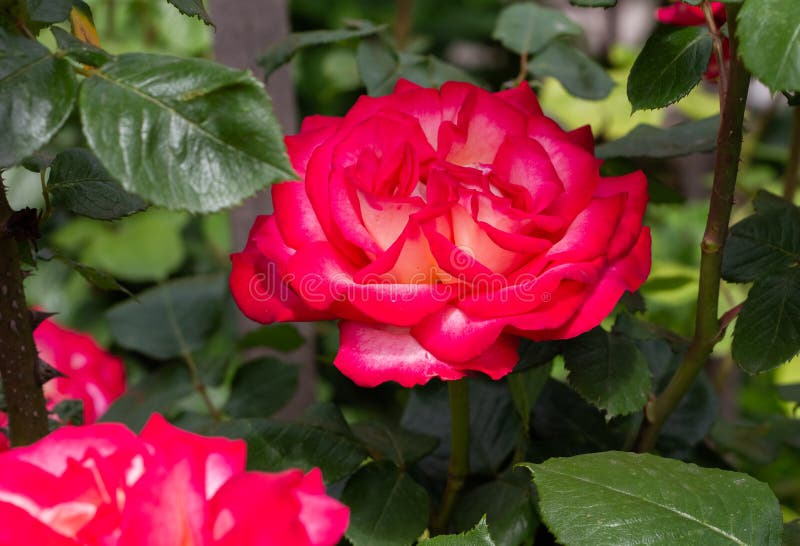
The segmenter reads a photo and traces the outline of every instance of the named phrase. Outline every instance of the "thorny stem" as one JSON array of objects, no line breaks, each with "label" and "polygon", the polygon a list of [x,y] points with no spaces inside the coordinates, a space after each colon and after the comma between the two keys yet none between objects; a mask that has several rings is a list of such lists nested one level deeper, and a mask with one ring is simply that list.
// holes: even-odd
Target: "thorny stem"
[{"label": "thorny stem", "polygon": [[45,436],[48,432],[47,412],[42,390],[35,377],[35,367],[38,357],[32,333],[33,327],[30,314],[26,304],[23,287],[23,278],[17,240],[4,229],[13,212],[7,200],[4,187],[0,178],[0,371],[9,420],[10,441],[13,446],[27,445]]},{"label": "thorny stem", "polygon": [[405,49],[411,29],[412,23],[413,8],[414,0],[396,0],[396,13],[394,31],[395,41],[398,49],[401,50]]},{"label": "thorny stem", "polygon": [[800,167],[800,106],[793,107],[792,126],[790,146],[790,153],[786,168],[784,180],[783,197],[793,203],[798,183],[798,170]]},{"label": "thorny stem", "polygon": [[718,312],[723,247],[727,236],[741,151],[743,122],[750,76],[738,57],[738,47],[734,38],[739,7],[730,3],[726,8],[731,38],[731,59],[728,67],[721,63],[721,71],[728,70],[727,78],[720,81],[720,94],[724,98],[717,141],[717,151],[712,192],[706,227],[701,246],[701,262],[694,335],[684,358],[665,390],[648,403],[636,447],[639,452],[651,451],[655,446],[661,428],[669,416],[679,404],[703,367],[720,337],[720,323]]},{"label": "thorny stem", "polygon": [[464,379],[448,382],[451,422],[451,450],[448,471],[448,477],[440,508],[432,524],[432,529],[436,534],[445,532],[456,501],[464,485],[469,469],[469,394],[468,383]]},{"label": "thorny stem", "polygon": [[712,6],[710,0],[704,0],[702,4],[702,8],[706,21],[707,26],[712,36],[713,42],[714,53],[717,59],[719,68],[720,101],[721,107],[724,103],[725,99],[725,91],[728,87],[727,74],[725,68],[725,64],[724,49],[722,39],[722,35],[714,19]]}]

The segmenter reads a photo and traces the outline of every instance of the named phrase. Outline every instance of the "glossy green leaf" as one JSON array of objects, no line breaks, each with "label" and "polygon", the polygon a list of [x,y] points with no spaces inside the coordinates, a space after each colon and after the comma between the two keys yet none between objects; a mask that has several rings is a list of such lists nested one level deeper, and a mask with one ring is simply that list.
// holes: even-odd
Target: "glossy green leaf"
[{"label": "glossy green leaf", "polygon": [[196,17],[208,25],[213,26],[214,25],[204,5],[203,0],[168,0],[169,3],[173,5],[182,13],[187,16]]},{"label": "glossy green leaf", "polygon": [[[304,417],[300,422],[288,423],[263,419],[244,419],[227,421],[210,427],[206,434],[245,439],[248,447],[247,465],[250,470],[278,471],[296,467],[308,471],[315,467],[320,468],[327,483],[339,481],[357,469],[367,456],[366,452],[347,426],[337,409],[328,406],[314,407],[309,411],[318,414]],[[321,411],[333,412],[327,419],[321,419],[319,415]]]},{"label": "glossy green leaf", "polygon": [[629,99],[634,111],[638,110],[662,108],[677,101],[689,93],[700,81],[709,63],[712,50],[712,37],[704,26],[681,27],[677,26],[662,26],[650,37],[631,69],[627,90]]},{"label": "glossy green leaf", "polygon": [[232,206],[273,182],[296,178],[286,155],[281,130],[273,114],[271,102],[262,85],[246,72],[236,70],[205,60],[145,54],[126,54],[120,56],[83,82],[80,97],[82,127],[90,146],[110,173],[128,190],[157,205],[196,212],[206,212]]},{"label": "glossy green leaf", "polygon": [[780,273],[773,273],[756,279],[737,318],[732,346],[732,354],[735,361],[748,373],[759,373],[777,367],[792,358],[800,352],[800,268],[794,267]]},{"label": "glossy green leaf", "polygon": [[485,517],[483,517],[474,528],[466,532],[456,535],[440,535],[420,543],[425,546],[500,546],[494,542],[490,533]]},{"label": "glossy green leaf", "polygon": [[229,398],[224,408],[225,412],[236,418],[263,417],[269,416],[281,409],[292,398],[297,387],[299,369],[297,365],[282,362],[273,358],[267,357],[245,363],[237,371],[233,379]]},{"label": "glossy green leaf", "polygon": [[239,342],[239,348],[244,349],[248,349],[258,347],[267,347],[284,352],[290,352],[302,346],[306,342],[295,326],[291,324],[274,324],[257,328],[245,334]]},{"label": "glossy green leaf", "polygon": [[56,23],[64,21],[68,18],[72,5],[72,0],[25,0],[24,2],[28,18],[32,21],[40,23]]},{"label": "glossy green leaf", "polygon": [[428,493],[414,479],[390,462],[376,462],[364,466],[349,479],[342,494],[342,502],[350,507],[350,524],[345,535],[354,546],[397,546],[412,543],[426,529],[430,507],[430,499]]},{"label": "glossy green leaf", "polygon": [[756,213],[733,226],[723,254],[722,274],[726,280],[736,282],[750,282],[769,273],[784,271],[800,262],[800,210],[792,204],[768,193],[760,191],[755,200]]},{"label": "glossy green leaf", "polygon": [[378,26],[366,23],[354,29],[318,30],[293,33],[278,43],[272,46],[259,58],[258,63],[264,70],[266,77],[293,58],[295,54],[304,48],[334,43],[342,41],[374,35],[387,27],[383,25]]},{"label": "glossy green leaf", "polygon": [[717,131],[719,126],[719,117],[715,116],[701,120],[683,123],[667,128],[661,128],[648,125],[639,125],[624,137],[597,147],[596,154],[599,158],[630,157],[668,158],[712,151],[716,148]]},{"label": "glossy green leaf", "polygon": [[651,376],[644,356],[632,342],[624,336],[606,333],[602,328],[598,327],[586,333],[564,343],[564,354],[565,366],[569,372],[568,379],[571,386],[585,399],[599,408],[605,410],[608,417],[628,414],[642,409],[646,403],[651,389]]},{"label": "glossy green leaf", "polygon": [[621,452],[603,452],[550,460],[542,464],[526,465],[533,473],[539,496],[539,505],[543,519],[560,544],[567,546],[582,546],[588,544],[649,544],[655,546],[673,546],[677,544],[779,546],[781,542],[782,520],[778,501],[767,485],[745,474],[706,468],[652,455]]},{"label": "glossy green leaf", "polygon": [[437,446],[439,442],[437,438],[409,431],[399,427],[392,427],[384,423],[375,421],[356,423],[351,427],[355,435],[369,451],[372,457],[376,459],[382,458],[389,459],[402,468],[418,460],[432,452]]},{"label": "glossy green leaf", "polygon": [[59,153],[52,164],[47,185],[54,206],[65,208],[77,214],[97,219],[109,220],[126,216],[145,209],[147,204],[136,196],[127,192],[113,179],[90,151],[82,148],[72,148]]},{"label": "glossy green leaf", "polygon": [[569,93],[577,97],[593,100],[600,100],[606,98],[611,92],[615,84],[602,67],[577,48],[560,40],[555,40],[533,58],[528,65],[529,72],[535,76],[551,76],[557,79]]},{"label": "glossy green leaf", "polygon": [[222,302],[227,290],[227,281],[219,276],[185,278],[158,286],[138,294],[137,298],[125,301],[112,307],[107,314],[112,337],[123,347],[137,351],[156,359],[169,359],[191,352],[203,346],[209,334],[218,321]]},{"label": "glossy green leaf", "polygon": [[75,103],[77,84],[73,70],[67,60],[54,57],[45,47],[34,40],[11,34],[0,26],[0,126],[4,127],[0,135],[0,169],[15,165],[47,143],[67,119]]},{"label": "glossy green leaf", "polygon": [[746,67],[757,77],[774,91],[800,91],[800,4],[795,0],[751,0],[744,3],[738,17],[737,36],[740,42],[740,53]]},{"label": "glossy green leaf", "polygon": [[557,37],[567,35],[577,36],[582,33],[581,28],[558,10],[541,6],[532,2],[521,2],[512,4],[501,11],[495,26],[492,37],[499,41],[507,48],[521,55],[535,53],[541,50]]},{"label": "glossy green leaf", "polygon": [[93,66],[100,66],[113,59],[112,55],[102,49],[82,41],[63,29],[54,26],[50,28],[58,47],[69,57],[79,62]]}]

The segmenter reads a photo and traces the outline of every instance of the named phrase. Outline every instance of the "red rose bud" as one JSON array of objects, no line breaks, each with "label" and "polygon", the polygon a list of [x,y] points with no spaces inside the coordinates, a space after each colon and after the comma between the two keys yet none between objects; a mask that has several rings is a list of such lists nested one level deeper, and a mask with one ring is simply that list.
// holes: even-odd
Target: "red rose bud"
[{"label": "red rose bud", "polygon": [[79,427],[65,426],[31,446],[11,449],[0,455],[0,546],[40,545],[57,546],[248,546],[253,545],[332,546],[340,540],[349,522],[349,509],[326,495],[318,468],[307,473],[294,469],[275,474],[245,471],[246,447],[244,441],[204,437],[175,428],[158,415],[154,414],[138,436],[120,424],[98,424]]},{"label": "red rose bud", "polygon": [[446,82],[439,91],[400,80],[391,96],[360,98],[344,118],[313,116],[304,121],[300,134],[286,138],[289,154],[301,179],[272,186],[275,214],[257,218],[244,251],[232,255],[231,290],[240,308],[250,318],[262,322],[340,319],[341,346],[334,364],[355,382],[366,387],[393,380],[406,387],[427,382],[432,376],[451,381],[476,370],[497,379],[509,373],[517,362],[518,335],[535,340],[567,339],[597,326],[610,312],[624,292],[638,289],[650,271],[650,232],[641,225],[647,201],[647,182],[641,171],[618,177],[601,177],[589,126],[567,133],[543,114],[528,84],[494,94],[467,83]]},{"label": "red rose bud", "polygon": [[[34,331],[34,338],[42,365],[37,366],[37,376],[42,383],[48,410],[52,410],[59,402],[71,399],[79,400],[83,402],[85,424],[94,423],[125,390],[125,369],[121,360],[98,346],[90,336],[61,326],[40,311],[35,316],[43,318]],[[4,435],[0,432],[0,452],[8,448],[8,442]],[[7,415],[0,411],[0,427],[6,427],[8,422]]]}]

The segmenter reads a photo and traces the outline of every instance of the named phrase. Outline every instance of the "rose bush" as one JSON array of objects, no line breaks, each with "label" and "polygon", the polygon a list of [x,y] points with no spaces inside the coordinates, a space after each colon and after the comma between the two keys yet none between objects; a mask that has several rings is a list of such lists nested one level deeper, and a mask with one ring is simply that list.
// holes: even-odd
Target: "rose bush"
[{"label": "rose bush", "polygon": [[244,251],[232,255],[231,290],[245,315],[261,323],[340,318],[340,349],[334,364],[357,384],[368,386],[391,380],[408,387],[436,377],[451,381],[476,370],[497,379],[510,372],[517,361],[518,336],[539,340],[571,338],[600,324],[625,291],[637,290],[650,270],[650,234],[642,222],[647,200],[647,181],[641,172],[615,177],[601,177],[589,126],[567,133],[544,114],[528,84],[494,94],[467,83],[445,83],[439,91],[400,80],[391,96],[360,98],[344,118],[313,116],[306,119],[299,134],[285,139],[298,179],[272,186],[275,214],[257,218]]},{"label": "rose bush", "polygon": [[[663,24],[682,26],[706,26],[706,20],[702,8],[685,4],[681,2],[676,3],[656,10],[656,19]],[[722,27],[726,21],[726,14],[724,2],[711,2],[713,17],[717,26]],[[719,65],[715,56],[712,52],[709,64],[704,76],[708,80],[716,80],[719,76]],[[723,36],[722,40],[724,57],[728,59],[730,55],[730,46],[729,39]]]},{"label": "rose bush", "polygon": [[[84,424],[93,424],[125,390],[125,369],[121,360],[98,346],[91,336],[68,329],[58,324],[52,319],[46,319],[34,330],[34,338],[40,359],[65,375],[67,377],[57,377],[45,383],[43,389],[49,411],[60,402],[70,399],[83,401]],[[0,432],[0,451],[8,448],[7,438]],[[7,427],[7,415],[0,411],[0,427]]]},{"label": "rose bush", "polygon": [[81,427],[63,427],[33,445],[0,453],[0,545],[97,546],[200,546],[204,545],[233,546],[265,545],[319,546],[336,544],[348,526],[349,509],[326,495],[319,469],[307,473],[294,469],[278,473],[245,472],[246,445],[243,441],[204,437],[175,428],[155,413],[138,436],[120,424],[98,424]]}]

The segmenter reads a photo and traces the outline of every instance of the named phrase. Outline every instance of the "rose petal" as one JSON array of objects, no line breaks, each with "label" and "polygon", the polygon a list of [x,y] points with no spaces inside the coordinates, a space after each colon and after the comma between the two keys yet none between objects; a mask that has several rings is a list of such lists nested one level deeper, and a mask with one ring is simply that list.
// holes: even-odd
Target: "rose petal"
[{"label": "rose petal", "polygon": [[308,198],[304,184],[300,182],[285,182],[271,186],[272,199],[275,212],[274,216],[283,240],[287,246],[296,249],[307,243],[325,240],[325,235]]}]

